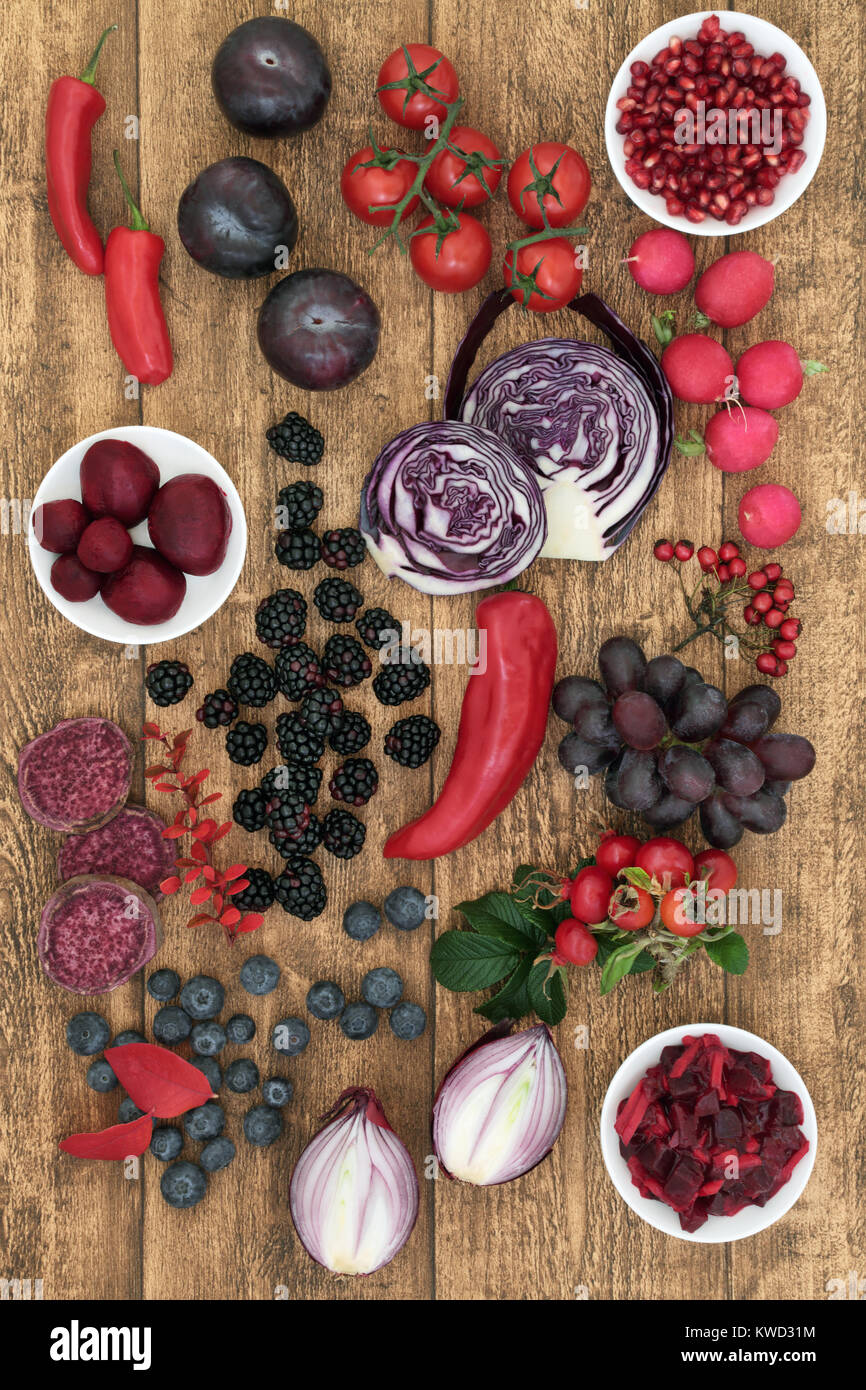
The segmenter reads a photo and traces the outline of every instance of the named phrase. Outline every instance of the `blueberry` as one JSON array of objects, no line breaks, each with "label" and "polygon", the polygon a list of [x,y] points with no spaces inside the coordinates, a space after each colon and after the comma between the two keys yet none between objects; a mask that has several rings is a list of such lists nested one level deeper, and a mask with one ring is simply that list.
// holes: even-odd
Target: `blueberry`
[{"label": "blueberry", "polygon": [[363,977],[361,988],[363,998],[370,1005],[379,1008],[390,1008],[400,1000],[403,990],[403,980],[392,968],[380,967],[370,971]]},{"label": "blueberry", "polygon": [[131,1097],[127,1096],[121,1101],[118,1112],[118,1124],[124,1124],[129,1123],[139,1118],[145,1113],[136,1106]]},{"label": "blueberry", "polygon": [[191,1030],[191,1043],[193,1052],[201,1056],[213,1056],[219,1053],[227,1043],[227,1032],[216,1020],[200,1023],[196,1023]]},{"label": "blueberry", "polygon": [[113,1046],[124,1046],[130,1044],[146,1043],[146,1038],[136,1030],[127,1030],[120,1033],[115,1037]]},{"label": "blueberry", "polygon": [[191,1065],[202,1072],[208,1080],[212,1091],[217,1092],[222,1084],[222,1073],[219,1065],[214,1058],[205,1056],[190,1058]]},{"label": "blueberry", "polygon": [[254,1089],[259,1083],[260,1077],[259,1070],[255,1063],[250,1058],[239,1058],[232,1061],[227,1068],[225,1074],[225,1084],[232,1091],[236,1093],[245,1093]]},{"label": "blueberry", "polygon": [[240,975],[241,984],[246,991],[254,995],[267,995],[277,988],[280,977],[280,970],[277,964],[270,958],[264,955],[255,955],[247,959],[241,968]]},{"label": "blueberry", "polygon": [[160,1183],[160,1190],[166,1202],[174,1208],[183,1209],[193,1207],[205,1196],[207,1181],[204,1171],[198,1165],[184,1160],[173,1164],[164,1171]]},{"label": "blueberry", "polygon": [[96,1092],[105,1093],[114,1090],[118,1083],[117,1077],[109,1063],[104,1059],[96,1059],[88,1066],[85,1078],[87,1085]]},{"label": "blueberry", "polygon": [[369,1038],[376,1030],[379,1021],[379,1017],[375,1009],[366,1002],[356,1002],[348,1005],[340,1017],[340,1027],[346,1037],[355,1040],[363,1040]]},{"label": "blueberry", "polygon": [[161,1002],[167,1002],[176,997],[180,989],[181,983],[180,976],[172,969],[160,969],[151,974],[147,981],[147,992],[155,999]]},{"label": "blueberry", "polygon": [[180,1003],[193,1020],[209,1020],[215,1018],[223,1008],[225,996],[224,988],[215,978],[205,975],[199,975],[189,980],[183,987],[180,996]]},{"label": "blueberry", "polygon": [[244,1134],[250,1144],[257,1147],[265,1147],[270,1145],[280,1136],[283,1126],[283,1118],[280,1110],[268,1105],[256,1105],[247,1112],[243,1122]]},{"label": "blueberry", "polygon": [[234,1158],[236,1153],[236,1147],[232,1140],[225,1136],[221,1136],[210,1141],[203,1147],[199,1156],[199,1161],[202,1167],[208,1172],[215,1172],[228,1166]]},{"label": "blueberry", "polygon": [[298,1055],[305,1050],[310,1040],[310,1031],[304,1021],[296,1017],[289,1017],[279,1021],[273,1028],[272,1035],[273,1046],[279,1052],[292,1056]]},{"label": "blueberry", "polygon": [[256,1036],[256,1026],[254,1021],[248,1014],[236,1014],[229,1019],[226,1025],[227,1040],[231,1043],[242,1044],[249,1042]]},{"label": "blueberry", "polygon": [[92,1056],[102,1051],[107,1046],[110,1036],[109,1025],[103,1017],[93,1012],[86,1011],[77,1014],[68,1021],[66,1028],[66,1039],[69,1046],[78,1056]]},{"label": "blueberry", "polygon": [[426,898],[419,890],[410,886],[401,886],[389,893],[384,902],[384,911],[387,918],[398,930],[411,931],[421,926],[426,916]]},{"label": "blueberry", "polygon": [[178,1156],[183,1146],[183,1136],[180,1130],[173,1126],[159,1126],[153,1129],[150,1145],[150,1152],[160,1161],[169,1162]]},{"label": "blueberry", "polygon": [[168,1004],[159,1009],[154,1017],[152,1029],[154,1038],[158,1044],[173,1045],[181,1042],[188,1038],[192,1029],[192,1020],[187,1012],[179,1006]]},{"label": "blueberry", "polygon": [[390,1026],[395,1035],[402,1040],[412,1040],[418,1037],[426,1030],[426,1013],[421,1006],[404,1000],[391,1010],[389,1017]]},{"label": "blueberry", "polygon": [[359,941],[365,941],[374,935],[379,929],[381,925],[381,914],[371,903],[364,901],[358,901],[350,905],[346,910],[343,917],[343,929],[350,938]]},{"label": "blueberry", "polygon": [[306,997],[306,1005],[310,1013],[316,1018],[322,1020],[330,1020],[338,1017],[345,1006],[345,998],[338,985],[331,981],[318,981],[312,985]]},{"label": "blueberry", "polygon": [[287,1078],[276,1076],[269,1079],[262,1084],[262,1096],[268,1106],[282,1108],[291,1101],[293,1094],[293,1083]]},{"label": "blueberry", "polygon": [[201,1105],[188,1111],[183,1115],[184,1127],[191,1138],[195,1140],[207,1140],[217,1137],[222,1133],[225,1122],[225,1113],[222,1107],[216,1101],[210,1100]]}]

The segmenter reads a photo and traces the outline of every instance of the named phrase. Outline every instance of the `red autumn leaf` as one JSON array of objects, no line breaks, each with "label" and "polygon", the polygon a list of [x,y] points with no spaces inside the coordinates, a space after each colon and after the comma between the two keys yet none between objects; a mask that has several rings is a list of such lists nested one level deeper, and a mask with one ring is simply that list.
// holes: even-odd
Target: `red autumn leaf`
[{"label": "red autumn leaf", "polygon": [[190,905],[197,906],[209,900],[211,896],[212,890],[209,886],[203,886],[194,890],[190,895]]},{"label": "red autumn leaf", "polygon": [[177,875],[172,875],[161,881],[160,886],[161,891],[166,895],[171,895],[177,892],[181,886],[181,880]]},{"label": "red autumn leaf", "polygon": [[171,772],[169,768],[163,765],[153,765],[145,770],[144,774],[146,778],[152,778],[161,775]]},{"label": "red autumn leaf", "polygon": [[211,914],[196,914],[196,915],[187,921],[186,926],[189,928],[194,928],[207,922],[211,922],[215,920]]},{"label": "red autumn leaf", "polygon": [[205,864],[201,871],[203,876],[206,881],[212,884],[216,882],[217,878],[216,871],[211,864]]},{"label": "red autumn leaf", "polygon": [[142,731],[145,738],[150,739],[161,739],[162,735],[158,725],[152,722],[144,722]]},{"label": "red autumn leaf", "polygon": [[247,865],[240,863],[232,865],[223,872],[223,880],[228,883],[239,877],[247,871]]},{"label": "red autumn leaf", "polygon": [[205,848],[199,843],[194,841],[191,847],[190,853],[195,860],[201,863],[205,863],[207,857]]},{"label": "red autumn leaf", "polygon": [[249,879],[241,879],[236,881],[225,889],[225,896],[232,896],[241,892],[249,886]]},{"label": "red autumn leaf", "polygon": [[216,830],[216,822],[206,818],[198,824],[193,832],[194,839],[201,841],[209,841],[211,836],[212,831]]},{"label": "red autumn leaf", "polygon": [[251,932],[258,929],[263,924],[264,918],[261,914],[251,913],[244,916],[236,925],[234,929],[236,934]]},{"label": "red autumn leaf", "polygon": [[232,926],[241,920],[242,913],[235,907],[230,907],[220,914],[220,920],[224,926]]},{"label": "red autumn leaf", "polygon": [[60,1141],[59,1148],[65,1153],[84,1158],[116,1160],[143,1154],[149,1145],[153,1131],[152,1116],[149,1112],[128,1123],[115,1125],[98,1132],[75,1133]]},{"label": "red autumn leaf", "polygon": [[214,792],[205,797],[198,803],[199,807],[202,807],[221,799],[223,794],[220,792]]},{"label": "red autumn leaf", "polygon": [[177,788],[173,785],[162,782],[154,782],[154,786],[156,790],[163,793],[176,792]]},{"label": "red autumn leaf", "polygon": [[211,844],[215,843],[229,833],[233,828],[234,824],[233,820],[225,823],[211,835],[210,840]]},{"label": "red autumn leaf", "polygon": [[184,876],[184,882],[187,884],[195,882],[201,876],[201,868],[197,866],[193,866],[192,868],[188,869]]},{"label": "red autumn leaf", "polygon": [[184,869],[197,867],[194,860],[181,856],[175,859],[175,867]]},{"label": "red autumn leaf", "polygon": [[200,786],[210,775],[210,769],[203,769],[190,778],[187,785],[195,787]]},{"label": "red autumn leaf", "polygon": [[186,832],[186,827],[182,824],[174,824],[166,828],[163,832],[163,838],[171,840],[176,840],[182,837]]},{"label": "red autumn leaf", "polygon": [[181,1057],[165,1048],[147,1043],[135,1043],[106,1049],[104,1053],[121,1084],[138,1107],[153,1112],[158,1118],[171,1118],[179,1115],[211,1098],[213,1093],[204,1074]]}]

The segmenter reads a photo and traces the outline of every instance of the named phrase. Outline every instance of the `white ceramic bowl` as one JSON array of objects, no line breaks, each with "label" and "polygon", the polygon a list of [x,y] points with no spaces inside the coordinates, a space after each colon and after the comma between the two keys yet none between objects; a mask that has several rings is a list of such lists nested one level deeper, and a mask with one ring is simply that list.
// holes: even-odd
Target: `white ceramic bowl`
[{"label": "white ceramic bowl", "polygon": [[[220,608],[233,589],[245,559],[247,536],[246,520],[240,497],[228,474],[209,453],[193,441],[168,429],[138,425],[100,431],[77,443],[59,458],[43,479],[34,498],[28,532],[30,559],[40,586],[56,609],[78,627],[104,640],[131,645],[151,645],[174,640],[198,626]],[[128,623],[111,611],[99,596],[82,603],[72,603],[60,596],[50,583],[50,573],[56,555],[42,548],[36,538],[32,517],[43,502],[69,498],[81,499],[79,472],[81,460],[93,442],[110,437],[137,445],[158,464],[162,484],[179,473],[199,472],[213,479],[224,493],[231,512],[232,528],[224,561],[216,572],[207,576],[186,575],[187,587],[185,597],[175,616],[163,623],[144,626]],[[150,545],[146,520],[130,530],[136,544]]]},{"label": "white ceramic bowl", "polygon": [[[724,1243],[753,1235],[775,1223],[792,1207],[805,1189],[814,1165],[817,1147],[817,1123],[813,1103],[802,1078],[787,1058],[768,1042],[745,1030],[719,1023],[695,1023],[669,1029],[645,1041],[623,1063],[615,1074],[604,1099],[601,1115],[601,1145],[606,1168],[621,1197],[638,1216],[660,1231],[685,1240],[702,1243]],[[774,1083],[780,1088],[795,1092],[803,1102],[804,1120],[800,1128],[809,1142],[809,1150],[793,1171],[791,1178],[764,1207],[748,1206],[734,1216],[712,1216],[694,1233],[682,1230],[677,1212],[661,1201],[642,1197],[632,1180],[626,1161],[619,1152],[619,1137],[614,1128],[619,1103],[629,1095],[650,1066],[657,1064],[664,1046],[679,1045],[684,1035],[695,1035],[708,1032],[716,1034],[724,1045],[740,1051],[753,1051],[769,1059]]]},{"label": "white ceramic bowl", "polygon": [[[804,192],[818,168],[826,137],[827,115],[823,92],[815,69],[803,50],[782,30],[763,19],[736,11],[710,10],[680,16],[654,30],[628,54],[615,78],[608,98],[605,116],[605,137],[608,155],[614,174],[631,201],[655,221],[691,235],[721,237],[750,231],[767,223],[786,211]],[[782,176],[775,190],[775,201],[767,207],[756,206],[748,211],[736,227],[709,217],[696,225],[683,216],[671,216],[667,211],[664,197],[639,189],[625,172],[624,137],[615,129],[620,113],[615,105],[630,84],[630,65],[636,61],[649,62],[676,34],[685,40],[696,35],[703,21],[713,13],[717,13],[726,32],[741,31],[757,52],[767,56],[774,52],[783,53],[787,60],[786,72],[799,80],[803,91],[811,96],[810,117],[801,146],[807,157],[800,171]]]}]

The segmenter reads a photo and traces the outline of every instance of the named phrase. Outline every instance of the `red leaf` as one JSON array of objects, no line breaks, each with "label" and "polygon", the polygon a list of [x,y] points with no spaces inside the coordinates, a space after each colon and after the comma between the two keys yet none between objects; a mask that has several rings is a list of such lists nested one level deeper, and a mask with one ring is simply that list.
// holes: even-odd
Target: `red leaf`
[{"label": "red leaf", "polygon": [[193,866],[184,874],[184,882],[188,884],[196,881],[201,876],[201,868],[197,866]]},{"label": "red leaf", "polygon": [[98,1132],[76,1133],[60,1141],[59,1148],[65,1153],[84,1158],[116,1160],[143,1154],[149,1146],[153,1130],[152,1113],[149,1112],[128,1123],[115,1125]]},{"label": "red leaf", "polygon": [[239,879],[225,889],[225,896],[232,896],[241,892],[249,886],[249,879]]},{"label": "red leaf", "polygon": [[200,786],[210,775],[210,769],[203,769],[190,778],[187,785],[195,787]]},{"label": "red leaf", "polygon": [[160,882],[160,889],[164,894],[169,895],[176,893],[181,886],[181,881],[178,876],[172,875]]},{"label": "red leaf", "polygon": [[187,809],[186,814],[190,826],[194,826],[198,819],[197,809],[191,805]]},{"label": "red leaf", "polygon": [[205,864],[201,871],[204,878],[208,883],[212,884],[216,882],[217,876],[215,869],[209,864]]},{"label": "red leaf", "polygon": [[175,867],[184,869],[197,867],[194,860],[181,856],[175,859]]},{"label": "red leaf", "polygon": [[223,872],[223,880],[228,883],[239,877],[247,871],[247,865],[240,863],[232,865]]},{"label": "red leaf", "polygon": [[221,799],[223,794],[220,792],[214,792],[203,798],[198,804],[200,808]]},{"label": "red leaf", "polygon": [[180,732],[175,738],[174,743],[174,747],[185,747],[186,744],[193,731],[191,728]]},{"label": "red leaf", "polygon": [[200,844],[198,842],[194,841],[191,847],[190,853],[195,860],[203,864],[206,863],[207,856],[205,848]]},{"label": "red leaf", "polygon": [[197,906],[209,900],[211,896],[212,890],[210,886],[203,886],[194,890],[190,895],[190,905]]},{"label": "red leaf", "polygon": [[153,765],[145,770],[144,776],[148,779],[161,775],[171,772],[169,768],[163,765]]},{"label": "red leaf", "polygon": [[162,782],[154,782],[154,786],[157,791],[164,793],[176,792],[177,788],[173,785]]},{"label": "red leaf", "polygon": [[103,1056],[111,1065],[121,1084],[138,1107],[152,1112],[159,1118],[175,1117],[211,1098],[213,1093],[205,1075],[181,1057],[165,1048],[147,1043],[135,1043],[106,1049]]},{"label": "red leaf", "polygon": [[211,835],[210,840],[211,844],[215,843],[229,833],[233,828],[234,824],[233,820],[225,823]]},{"label": "red leaf", "polygon": [[216,822],[209,819],[205,819],[198,824],[193,832],[194,839],[199,840],[209,840],[211,836],[212,831],[216,830]]},{"label": "red leaf", "polygon": [[234,929],[236,934],[251,932],[258,929],[263,924],[264,918],[261,914],[253,913],[244,916]]},{"label": "red leaf", "polygon": [[230,907],[221,913],[220,920],[223,925],[232,926],[241,920],[242,913],[235,907]]},{"label": "red leaf", "polygon": [[193,918],[189,919],[185,925],[189,928],[193,928],[203,924],[206,922],[212,922],[216,920],[211,914],[196,914]]},{"label": "red leaf", "polygon": [[186,832],[187,828],[183,825],[174,824],[163,831],[163,838],[171,840],[176,840],[182,837]]},{"label": "red leaf", "polygon": [[142,732],[145,738],[150,739],[161,739],[162,735],[158,725],[152,722],[144,722]]}]

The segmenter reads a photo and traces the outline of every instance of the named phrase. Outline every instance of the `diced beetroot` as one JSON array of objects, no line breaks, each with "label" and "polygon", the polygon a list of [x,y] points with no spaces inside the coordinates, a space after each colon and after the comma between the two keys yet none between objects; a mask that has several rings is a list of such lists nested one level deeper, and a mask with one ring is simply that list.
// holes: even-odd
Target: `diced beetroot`
[{"label": "diced beetroot", "polygon": [[671,1133],[671,1124],[662,1106],[657,1102],[653,1102],[648,1107],[640,1126],[640,1133],[645,1137],[665,1137]]},{"label": "diced beetroot", "polygon": [[630,1142],[642,1120],[651,1099],[647,1093],[643,1078],[636,1086],[618,1115],[615,1127],[624,1143]]},{"label": "diced beetroot", "polygon": [[711,1116],[718,1113],[720,1107],[718,1092],[714,1089],[710,1089],[697,1099],[694,1109],[695,1115],[699,1117]]},{"label": "diced beetroot", "polygon": [[797,1151],[788,1158],[782,1170],[781,1177],[782,1184],[788,1181],[794,1169],[809,1150],[809,1141],[804,1139]]},{"label": "diced beetroot", "polygon": [[706,1181],[699,1190],[699,1196],[710,1196],[714,1195],[722,1188],[724,1180],[720,1178]]},{"label": "diced beetroot", "polygon": [[[662,1051],[659,1065],[668,1073],[672,1066],[682,1054],[685,1049],[681,1046],[668,1045]],[[656,1069],[652,1068],[651,1071]]]},{"label": "diced beetroot", "polygon": [[686,1039],[688,1045],[670,1068],[670,1076],[671,1080],[682,1077],[698,1053],[701,1047],[700,1039],[694,1040]]},{"label": "diced beetroot", "polygon": [[687,1154],[679,1154],[670,1174],[664,1184],[664,1198],[677,1210],[683,1210],[693,1204],[703,1180],[703,1171],[700,1165]]},{"label": "diced beetroot", "polygon": [[670,1141],[672,1147],[683,1149],[693,1149],[699,1144],[699,1132],[698,1119],[693,1109],[687,1107],[682,1103],[676,1100],[671,1107],[671,1120],[673,1131]]},{"label": "diced beetroot", "polygon": [[657,1139],[641,1145],[636,1155],[645,1172],[663,1182],[669,1174],[675,1161],[675,1155],[665,1144]]},{"label": "diced beetroot", "polygon": [[721,1049],[714,1049],[712,1057],[709,1080],[710,1087],[719,1095],[724,1095],[723,1076],[728,1054]]},{"label": "diced beetroot", "polygon": [[678,1099],[693,1098],[700,1094],[705,1088],[705,1083],[694,1071],[689,1071],[685,1074],[676,1077],[671,1074],[669,1085],[670,1095]]},{"label": "diced beetroot", "polygon": [[744,1177],[744,1190],[746,1195],[752,1199],[770,1191],[773,1185],[773,1178],[764,1166],[759,1162],[757,1166]]},{"label": "diced beetroot", "polygon": [[717,1142],[728,1143],[741,1137],[742,1133],[742,1123],[738,1111],[729,1107],[721,1108],[713,1121],[714,1132]]},{"label": "diced beetroot", "polygon": [[803,1122],[803,1108],[799,1097],[793,1092],[780,1090],[776,1092],[771,1102],[770,1111],[774,1126],[800,1126]]},{"label": "diced beetroot", "polygon": [[698,1198],[688,1213],[680,1213],[680,1225],[683,1230],[692,1233],[699,1229],[707,1220],[707,1205]]}]

